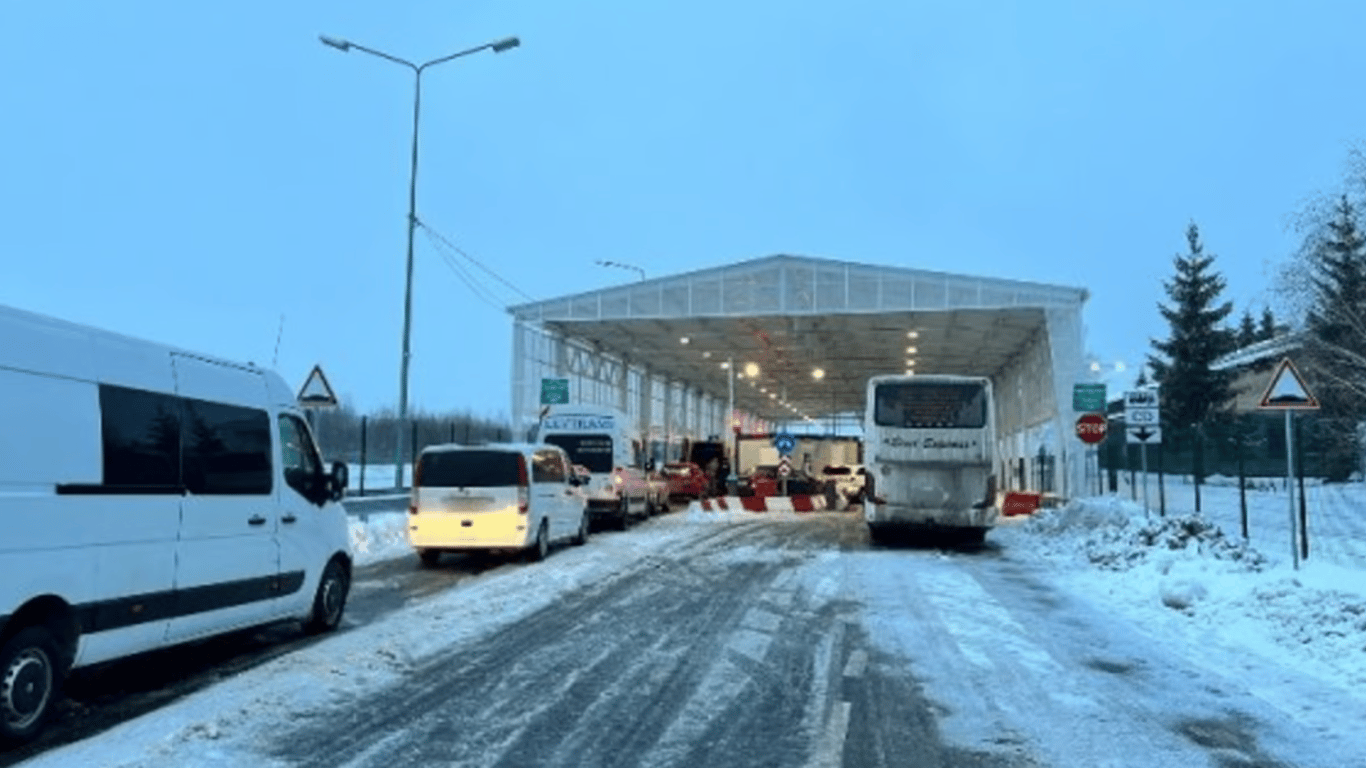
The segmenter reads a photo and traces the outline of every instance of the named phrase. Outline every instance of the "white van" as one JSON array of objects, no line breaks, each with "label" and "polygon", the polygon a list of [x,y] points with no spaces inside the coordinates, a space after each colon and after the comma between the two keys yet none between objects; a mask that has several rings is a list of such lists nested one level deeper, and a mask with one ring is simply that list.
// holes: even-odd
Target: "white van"
[{"label": "white van", "polygon": [[0,741],[24,741],[38,734],[70,669],[238,629],[296,618],[312,630],[331,630],[339,624],[349,589],[352,560],[345,512],[338,502],[346,483],[346,465],[336,464],[328,475],[292,392],[275,373],[0,306],[0,543]]},{"label": "white van", "polygon": [[596,519],[609,521],[623,531],[632,517],[644,518],[667,507],[667,484],[654,489],[647,477],[644,444],[639,431],[633,427],[628,417],[618,409],[605,406],[560,404],[550,406],[537,428],[535,441],[564,447],[573,463],[585,468],[591,473],[587,491],[589,515]]},{"label": "white van", "polygon": [[589,521],[579,478],[564,449],[546,444],[495,443],[471,446],[453,444],[430,446],[421,451],[415,470],[406,536],[425,566],[434,566],[444,552],[492,551],[526,551],[535,561],[546,558],[551,543],[566,540],[581,546],[589,536]]}]

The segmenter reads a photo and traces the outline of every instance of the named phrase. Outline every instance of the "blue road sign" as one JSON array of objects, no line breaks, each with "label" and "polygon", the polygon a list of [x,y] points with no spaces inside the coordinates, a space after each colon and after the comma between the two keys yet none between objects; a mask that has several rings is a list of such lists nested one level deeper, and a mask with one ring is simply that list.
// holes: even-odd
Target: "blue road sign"
[{"label": "blue road sign", "polygon": [[790,433],[783,432],[775,435],[772,442],[774,446],[783,457],[791,454],[795,448],[796,444],[796,438]]}]

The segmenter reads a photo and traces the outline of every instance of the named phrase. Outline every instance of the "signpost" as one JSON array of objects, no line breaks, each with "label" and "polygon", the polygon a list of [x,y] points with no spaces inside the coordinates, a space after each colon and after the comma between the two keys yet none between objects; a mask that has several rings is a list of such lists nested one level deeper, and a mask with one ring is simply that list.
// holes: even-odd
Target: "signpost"
[{"label": "signpost", "polygon": [[1076,424],[1076,434],[1083,442],[1092,445],[1097,444],[1104,441],[1107,435],[1108,426],[1106,417],[1099,413],[1085,413],[1078,418]]},{"label": "signpost", "polygon": [[317,428],[316,409],[336,407],[338,403],[336,396],[320,366],[316,364],[298,392],[297,400],[304,409],[310,429],[314,432],[315,441],[317,437]]},{"label": "signpost", "polygon": [[1141,466],[1143,481],[1143,504],[1146,515],[1149,507],[1146,450],[1148,444],[1160,444],[1161,439],[1159,390],[1155,389],[1144,389],[1125,392],[1125,424],[1127,444],[1140,444]]},{"label": "signpost", "polygon": [[[1296,571],[1299,567],[1299,550],[1297,546],[1297,530],[1293,486],[1293,436],[1292,419],[1294,410],[1317,410],[1320,404],[1309,392],[1302,377],[1288,357],[1282,360],[1272,377],[1258,405],[1262,409],[1283,411],[1285,415],[1287,482],[1289,504],[1290,538],[1293,566]],[[1307,530],[1298,533],[1307,539]]]},{"label": "signpost", "polygon": [[565,378],[543,378],[542,382],[540,404],[545,405],[569,403],[569,380]]},{"label": "signpost", "polygon": [[[1107,402],[1106,384],[1102,382],[1074,382],[1073,395],[1073,410],[1084,414],[1077,420],[1076,431],[1079,439],[1091,446],[1105,441],[1107,420],[1104,414]],[[1099,478],[1101,469],[1098,446],[1087,451]],[[1099,433],[1097,430],[1095,418],[1099,418]]]},{"label": "signpost", "polygon": [[1088,413],[1105,412],[1106,400],[1106,383],[1075,383],[1073,391],[1073,411]]},{"label": "signpost", "polygon": [[[1076,422],[1075,429],[1078,438],[1089,446],[1096,446],[1107,438],[1108,420],[1103,413],[1083,413]],[[1088,450],[1088,464],[1094,464],[1098,478],[1101,471],[1098,446]],[[1074,392],[1074,406],[1078,404],[1093,405],[1098,404],[1093,401],[1079,401]],[[1102,383],[1099,401],[1099,405],[1104,406],[1104,386]],[[1079,387],[1084,385],[1075,385]]]}]

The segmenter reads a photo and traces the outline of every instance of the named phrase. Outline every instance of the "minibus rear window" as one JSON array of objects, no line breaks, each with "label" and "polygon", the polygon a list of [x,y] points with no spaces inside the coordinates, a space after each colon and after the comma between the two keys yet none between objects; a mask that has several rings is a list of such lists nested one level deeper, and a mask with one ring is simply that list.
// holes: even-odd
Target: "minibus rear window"
[{"label": "minibus rear window", "polygon": [[438,451],[425,454],[421,458],[420,479],[422,487],[515,487],[521,485],[520,454],[515,452],[488,450],[466,450],[462,451]]},{"label": "minibus rear window", "polygon": [[583,465],[591,472],[598,473],[612,472],[614,466],[612,437],[608,435],[594,434],[553,434],[544,437],[545,442],[562,447],[569,455],[572,463]]}]

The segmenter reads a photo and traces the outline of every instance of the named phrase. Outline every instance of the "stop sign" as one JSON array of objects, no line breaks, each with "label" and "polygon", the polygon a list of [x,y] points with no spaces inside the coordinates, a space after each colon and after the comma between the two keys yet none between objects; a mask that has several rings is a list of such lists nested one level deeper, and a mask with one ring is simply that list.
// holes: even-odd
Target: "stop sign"
[{"label": "stop sign", "polygon": [[1105,439],[1107,432],[1107,421],[1104,415],[1095,413],[1088,413],[1080,416],[1076,423],[1076,434],[1084,443],[1093,444],[1101,442]]}]

